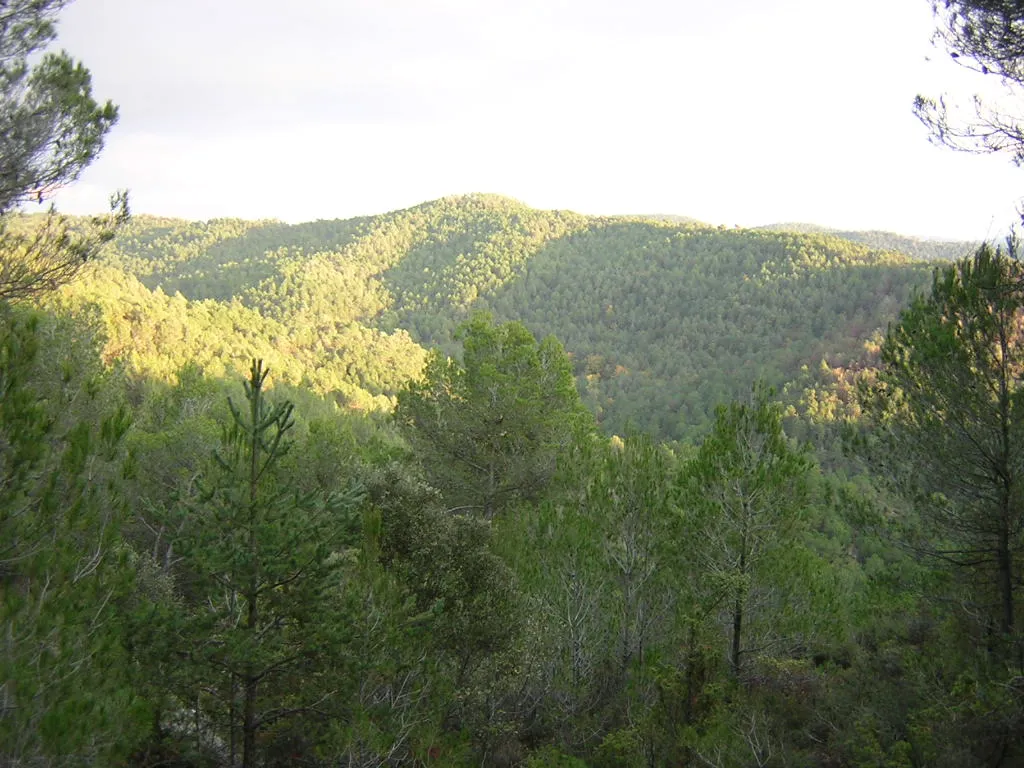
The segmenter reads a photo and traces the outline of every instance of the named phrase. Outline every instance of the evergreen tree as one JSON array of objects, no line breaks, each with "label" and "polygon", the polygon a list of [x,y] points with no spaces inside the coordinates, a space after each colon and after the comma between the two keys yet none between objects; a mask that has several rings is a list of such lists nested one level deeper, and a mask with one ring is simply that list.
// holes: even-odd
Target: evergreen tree
[{"label": "evergreen tree", "polygon": [[883,366],[876,380],[863,382],[858,396],[872,429],[858,445],[874,467],[877,477],[889,479],[890,486],[913,502],[918,515],[904,520],[902,541],[917,552],[968,575],[969,588],[959,599],[967,609],[1011,643],[1019,636],[1018,604],[1020,559],[1024,550],[1024,517],[1021,512],[1024,472],[1024,422],[1021,418],[1024,344],[1020,329],[1024,303],[1021,287],[1024,274],[1020,262],[1005,252],[984,245],[974,255],[936,273],[930,295],[919,295],[887,333],[881,352]]},{"label": "evergreen tree", "polygon": [[[718,606],[728,625],[730,663],[736,676],[742,671],[744,658],[755,652],[766,652],[778,639],[777,625],[784,616],[778,594],[788,586],[785,576],[790,560],[799,556],[800,535],[806,526],[809,474],[812,466],[806,448],[792,448],[783,430],[781,408],[769,400],[770,392],[758,387],[750,402],[736,402],[717,408],[715,424],[690,466],[685,500],[700,537],[698,578],[705,582],[704,598],[709,607]],[[758,637],[757,644],[749,642],[752,634]]]},{"label": "evergreen tree", "polygon": [[56,190],[76,180],[101,151],[106,135],[117,120],[117,108],[109,101],[101,105],[92,97],[91,74],[65,52],[39,54],[56,38],[55,16],[68,0],[14,0],[0,6],[0,299],[9,300],[38,294],[70,280],[100,245],[110,240],[118,226],[127,218],[127,198],[122,193],[111,199],[112,216],[94,218],[74,229],[52,209],[46,216],[25,226],[10,214],[25,202],[43,203]]},{"label": "evergreen tree", "polygon": [[123,756],[140,734],[139,703],[133,696],[122,622],[133,590],[134,574],[131,553],[119,534],[127,511],[118,485],[126,462],[121,443],[130,421],[123,407],[94,420],[75,416],[81,401],[93,398],[98,392],[74,370],[68,353],[62,378],[44,382],[39,319],[0,307],[0,765],[97,764]]},{"label": "evergreen tree", "polygon": [[299,715],[315,721],[326,708],[335,692],[329,671],[339,672],[339,650],[346,632],[339,593],[346,535],[359,494],[353,487],[340,497],[296,490],[296,483],[278,470],[294,423],[291,403],[270,404],[265,397],[268,370],[254,360],[245,388],[246,408],[242,411],[229,399],[232,421],[196,496],[186,502],[178,548],[183,561],[182,588],[191,606],[178,629],[192,690],[179,692],[183,702],[205,711],[211,727],[228,742],[232,766],[239,752],[244,768],[259,764],[267,747],[258,743],[259,736]]},{"label": "evergreen tree", "polygon": [[568,449],[577,435],[591,426],[579,398],[564,349],[552,336],[539,343],[520,322],[495,326],[489,316],[480,314],[462,326],[460,337],[464,343],[463,364],[435,353],[428,362],[422,381],[410,384],[399,395],[395,418],[424,462],[429,478],[444,494],[451,507],[481,512],[487,518],[499,513],[520,499],[535,499],[552,479],[559,453]]},{"label": "evergreen tree", "polygon": [[[1024,6],[1018,0],[931,0],[939,25],[936,36],[944,43],[950,54],[958,63],[983,75],[998,78],[1018,94],[1024,83]],[[1021,123],[1021,116],[1005,109],[988,106],[977,96],[973,102],[973,115],[961,116],[950,110],[945,100],[919,96],[915,99],[915,113],[930,130],[934,142],[957,149],[974,152],[1008,152],[1018,165],[1024,162],[1024,127]]]}]

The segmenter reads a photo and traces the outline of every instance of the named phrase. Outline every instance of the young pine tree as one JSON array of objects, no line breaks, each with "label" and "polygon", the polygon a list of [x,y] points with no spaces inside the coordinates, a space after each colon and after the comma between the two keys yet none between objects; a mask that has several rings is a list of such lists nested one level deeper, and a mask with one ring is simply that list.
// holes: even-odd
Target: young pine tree
[{"label": "young pine tree", "polygon": [[196,713],[195,738],[201,742],[203,729],[210,729],[208,743],[226,743],[233,766],[240,751],[243,767],[258,765],[269,747],[271,730],[280,735],[291,719],[301,716],[307,727],[325,711],[337,691],[331,675],[341,666],[336,657],[343,645],[345,623],[339,615],[343,537],[351,513],[358,502],[358,492],[352,488],[342,496],[298,491],[295,481],[280,471],[280,462],[290,445],[289,434],[295,424],[291,403],[270,404],[265,395],[268,370],[255,360],[245,387],[246,408],[242,409],[229,400],[232,420],[197,495],[185,504],[185,523],[179,547],[185,571],[180,583],[191,606],[179,629],[191,673],[180,696]]}]

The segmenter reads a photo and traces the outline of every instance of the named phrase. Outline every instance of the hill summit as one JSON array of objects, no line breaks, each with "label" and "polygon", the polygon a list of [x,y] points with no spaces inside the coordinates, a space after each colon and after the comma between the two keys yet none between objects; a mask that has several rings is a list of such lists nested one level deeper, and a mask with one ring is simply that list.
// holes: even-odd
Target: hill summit
[{"label": "hill summit", "polygon": [[254,356],[274,367],[279,381],[306,384],[355,409],[389,409],[397,388],[420,372],[430,346],[457,355],[456,328],[475,310],[489,311],[499,320],[521,320],[537,335],[555,334],[569,350],[583,397],[609,432],[643,429],[665,438],[692,438],[706,427],[717,403],[746,393],[756,377],[778,386],[803,386],[824,361],[829,369],[864,365],[865,341],[894,317],[914,287],[924,286],[938,251],[903,253],[893,247],[913,241],[870,233],[794,232],[781,228],[731,230],[664,218],[587,216],[571,212],[537,210],[501,195],[473,194],[448,197],[380,215],[291,225],[273,221],[212,220],[203,223],[139,216],[122,232],[90,275],[62,291],[56,302],[70,312],[98,311],[107,338],[106,355],[146,374],[169,377],[187,363],[216,374],[242,370]]}]

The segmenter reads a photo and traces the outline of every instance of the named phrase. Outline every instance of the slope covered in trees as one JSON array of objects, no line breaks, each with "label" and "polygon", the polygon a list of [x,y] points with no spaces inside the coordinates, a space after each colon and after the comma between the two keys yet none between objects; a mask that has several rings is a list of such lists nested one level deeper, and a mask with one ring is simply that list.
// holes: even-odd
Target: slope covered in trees
[{"label": "slope covered in trees", "polygon": [[[64,77],[22,79],[62,0],[19,0],[0,24],[0,97],[0,167],[7,173],[0,206],[0,765],[63,768],[365,767],[778,768],[1011,766],[1024,763],[1024,641],[1020,576],[1024,547],[1024,272],[1015,253],[985,246],[939,270],[909,302],[901,298],[926,275],[925,265],[828,236],[718,230],[684,224],[535,211],[499,197],[453,198],[367,219],[288,226],[273,222],[77,221],[12,214],[10,202],[41,194],[48,180],[72,179],[95,156],[114,111],[93,104],[84,67]],[[845,424],[850,473],[837,474],[794,434],[785,403],[763,382],[718,405],[693,443],[663,442],[641,432],[602,437],[574,382],[574,365],[585,395],[608,427],[636,421],[664,434],[701,430],[701,410],[757,375],[787,382],[809,416]],[[73,119],[21,121],[19,95],[66,85]],[[63,285],[120,225],[122,239],[78,283]],[[34,161],[58,128],[56,170]],[[538,330],[558,329],[575,347],[572,359],[560,341]],[[496,322],[480,307],[527,321]],[[462,349],[456,358],[420,343]]]},{"label": "slope covered in trees", "polygon": [[294,225],[226,220],[193,223],[139,216],[118,236],[95,273],[61,292],[63,306],[99,305],[109,337],[107,356],[127,358],[137,370],[166,377],[187,361],[214,374],[244,371],[253,355],[269,360],[285,381],[305,384],[357,407],[389,410],[399,386],[421,372],[428,348],[457,353],[453,330],[475,310],[489,310],[499,321],[520,320],[536,334],[558,336],[571,355],[578,386],[605,430],[618,433],[635,427],[669,439],[693,438],[708,426],[715,404],[741,394],[758,378],[778,387],[797,380],[814,385],[822,359],[832,368],[848,367],[863,357],[863,341],[888,323],[915,286],[925,285],[929,268],[910,258],[827,235],[725,229],[639,218],[588,217],[561,211],[539,211],[499,196],[474,195],[442,199],[380,216]]},{"label": "slope covered in trees", "polygon": [[862,231],[834,229],[811,224],[791,223],[779,223],[756,228],[757,230],[828,235],[863,244],[875,249],[894,251],[916,259],[951,261],[971,254],[979,244],[963,241],[951,241],[928,238],[915,237],[877,230]]}]

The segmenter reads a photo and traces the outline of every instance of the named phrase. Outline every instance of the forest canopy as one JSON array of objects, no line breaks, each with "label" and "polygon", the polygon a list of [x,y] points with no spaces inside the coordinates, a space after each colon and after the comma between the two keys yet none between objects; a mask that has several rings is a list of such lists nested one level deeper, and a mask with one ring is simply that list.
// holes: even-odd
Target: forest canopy
[{"label": "forest canopy", "polygon": [[[1024,763],[1024,641],[1020,579],[1024,549],[1024,276],[1013,237],[1005,245],[924,243],[886,233],[845,233],[791,225],[753,230],[715,228],[681,217],[601,217],[534,209],[499,195],[459,195],[376,216],[291,225],[275,221],[130,219],[122,196],[109,217],[86,219],[26,211],[95,160],[118,111],[93,99],[89,71],[65,54],[46,53],[63,0],[39,0],[0,7],[0,766],[191,768],[498,766],[592,768],[1009,766]],[[1009,4],[949,2],[937,7],[951,34],[982,66],[1016,29]]]}]

